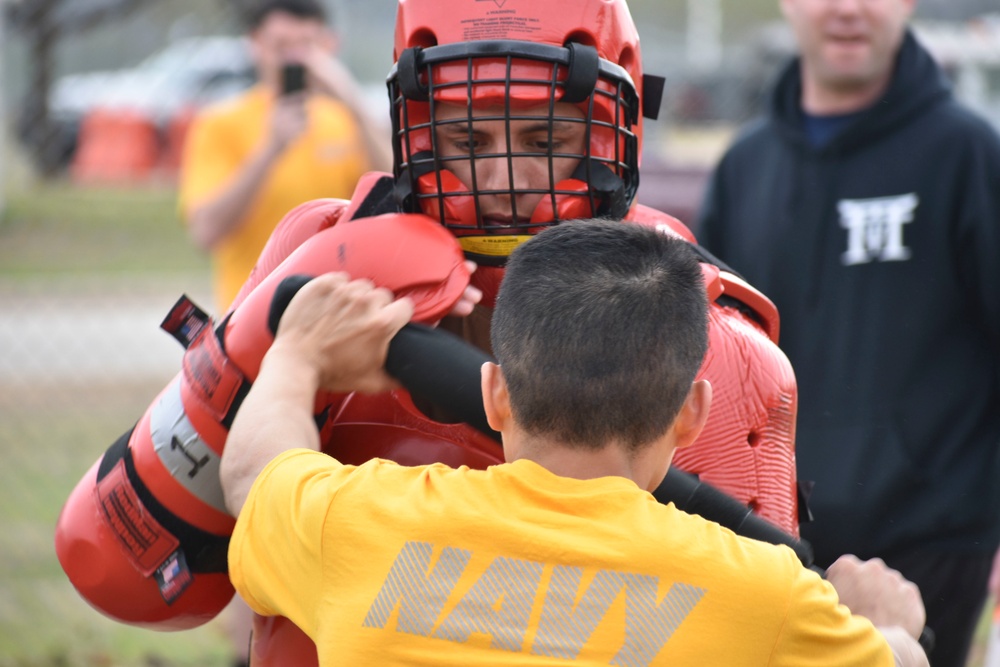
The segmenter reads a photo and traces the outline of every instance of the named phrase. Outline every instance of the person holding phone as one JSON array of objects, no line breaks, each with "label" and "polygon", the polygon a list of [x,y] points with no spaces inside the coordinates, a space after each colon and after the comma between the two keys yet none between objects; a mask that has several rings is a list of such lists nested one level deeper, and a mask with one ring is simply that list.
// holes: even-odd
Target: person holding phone
[{"label": "person holding phone", "polygon": [[295,205],[318,198],[348,198],[363,172],[390,169],[391,149],[387,133],[365,110],[360,86],[344,65],[335,58],[337,42],[323,7],[314,0],[265,0],[254,6],[247,16],[247,35],[259,82],[246,93],[203,110],[196,118],[187,137],[180,175],[180,212],[195,244],[212,255],[216,307],[225,311],[246,279],[277,222]]},{"label": "person holding phone", "polygon": [[[226,310],[246,280],[275,226],[289,210],[302,203],[319,198],[349,198],[360,176],[369,170],[391,170],[391,148],[388,131],[364,111],[360,87],[346,67],[335,56],[337,42],[323,7],[313,0],[265,0],[255,5],[246,18],[247,36],[259,83],[246,93],[202,110],[196,117],[187,137],[180,174],[179,210],[194,243],[212,256],[214,302],[219,313]],[[236,664],[246,664],[251,613],[239,599],[232,604],[225,615]]]}]

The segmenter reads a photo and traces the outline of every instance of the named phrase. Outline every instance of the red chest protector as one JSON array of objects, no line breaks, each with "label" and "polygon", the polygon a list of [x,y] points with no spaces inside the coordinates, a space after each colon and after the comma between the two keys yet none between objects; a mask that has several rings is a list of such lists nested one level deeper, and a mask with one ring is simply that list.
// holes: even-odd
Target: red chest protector
[{"label": "red chest protector", "polygon": [[323,451],[346,464],[360,464],[373,458],[389,459],[403,465],[421,465],[438,462],[454,467],[463,466],[480,469],[503,462],[503,451],[498,442],[464,423],[448,424],[434,421],[421,413],[406,390],[398,390],[376,395],[352,394],[348,396],[323,430]]}]

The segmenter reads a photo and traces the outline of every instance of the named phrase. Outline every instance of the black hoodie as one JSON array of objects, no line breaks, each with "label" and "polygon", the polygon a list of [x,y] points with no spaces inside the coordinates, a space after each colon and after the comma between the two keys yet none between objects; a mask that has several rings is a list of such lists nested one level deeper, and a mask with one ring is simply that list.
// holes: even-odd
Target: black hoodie
[{"label": "black hoodie", "polygon": [[701,242],[776,302],[782,319],[780,344],[796,371],[800,395],[797,441],[798,477],[816,482],[810,502],[816,521],[803,527],[803,535],[813,542],[821,565],[846,552],[869,558],[917,546],[964,551],[990,551],[1000,543],[1000,140],[993,128],[954,102],[939,68],[910,33],[906,35],[888,91],[822,148],[811,148],[803,131],[799,61],[789,64],[776,85],[769,117],[749,129],[726,154],[715,172],[698,226]]}]

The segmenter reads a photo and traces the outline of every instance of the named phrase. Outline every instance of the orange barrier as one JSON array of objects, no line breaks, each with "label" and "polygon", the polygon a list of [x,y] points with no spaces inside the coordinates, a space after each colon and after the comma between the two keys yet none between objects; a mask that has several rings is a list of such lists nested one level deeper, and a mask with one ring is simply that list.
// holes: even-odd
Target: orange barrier
[{"label": "orange barrier", "polygon": [[187,106],[176,113],[170,120],[165,131],[165,140],[159,166],[166,176],[175,177],[180,167],[185,139],[196,113],[196,108],[192,106]]},{"label": "orange barrier", "polygon": [[159,163],[161,150],[160,139],[154,121],[134,111],[103,108],[97,108],[87,113],[81,124],[77,147],[71,166],[71,176],[74,181],[83,183],[104,182],[133,182],[147,178]]}]

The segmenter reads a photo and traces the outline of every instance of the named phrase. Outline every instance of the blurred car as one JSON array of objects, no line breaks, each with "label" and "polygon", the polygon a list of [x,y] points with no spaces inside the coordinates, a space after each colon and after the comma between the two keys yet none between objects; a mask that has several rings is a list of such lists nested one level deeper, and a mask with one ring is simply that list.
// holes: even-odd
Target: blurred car
[{"label": "blurred car", "polygon": [[238,37],[214,36],[179,40],[132,68],[67,75],[56,81],[50,94],[50,110],[53,116],[66,120],[78,119],[94,107],[121,108],[143,113],[158,123],[165,122],[178,111],[190,105],[201,105],[245,89],[254,82],[253,66],[245,40]]},{"label": "blurred car", "polygon": [[164,130],[177,115],[234,94],[251,86],[256,79],[247,44],[242,37],[210,36],[178,40],[134,67],[110,71],[100,71],[66,75],[56,80],[49,93],[50,117],[63,148],[59,160],[64,167],[72,160],[81,124],[86,116],[95,110],[128,112],[148,118],[157,128]]}]

